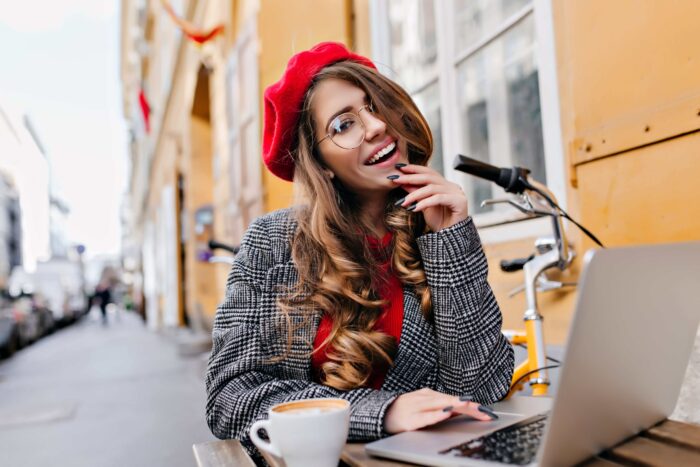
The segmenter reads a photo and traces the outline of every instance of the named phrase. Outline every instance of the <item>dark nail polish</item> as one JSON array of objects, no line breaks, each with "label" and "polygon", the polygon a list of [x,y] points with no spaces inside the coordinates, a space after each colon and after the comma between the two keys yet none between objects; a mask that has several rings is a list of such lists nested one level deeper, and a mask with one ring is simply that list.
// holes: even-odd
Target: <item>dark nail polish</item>
[{"label": "dark nail polish", "polygon": [[395,163],[395,168],[400,169],[408,165],[404,163],[397,163],[396,165]]},{"label": "dark nail polish", "polygon": [[472,401],[473,399],[471,395],[470,394],[466,394],[461,396],[460,396],[459,400],[463,402],[466,401]]},{"label": "dark nail polish", "polygon": [[412,204],[406,208],[408,211],[412,211],[416,208],[417,204],[418,203],[414,203]]},{"label": "dark nail polish", "polygon": [[497,414],[491,409],[488,407],[481,405],[478,408],[479,411],[488,415],[494,420],[499,418]]},{"label": "dark nail polish", "polygon": [[443,412],[448,412],[452,411],[454,407],[452,406],[448,406],[443,409]]},{"label": "dark nail polish", "polygon": [[402,198],[397,201],[396,201],[394,205],[397,206],[401,205],[404,201],[405,201],[406,197],[404,197]]},{"label": "dark nail polish", "polygon": [[397,175],[391,175],[387,177],[390,180],[395,180],[399,178],[401,176]]}]

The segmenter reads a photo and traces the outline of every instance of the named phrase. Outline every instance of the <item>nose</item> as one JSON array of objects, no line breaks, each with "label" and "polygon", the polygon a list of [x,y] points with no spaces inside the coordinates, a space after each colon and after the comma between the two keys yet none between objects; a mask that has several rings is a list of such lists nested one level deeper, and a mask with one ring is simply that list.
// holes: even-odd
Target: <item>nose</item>
[{"label": "nose", "polygon": [[365,128],[365,141],[371,141],[378,136],[382,136],[386,131],[386,123],[374,114],[369,112],[362,112],[361,118],[363,119]]}]

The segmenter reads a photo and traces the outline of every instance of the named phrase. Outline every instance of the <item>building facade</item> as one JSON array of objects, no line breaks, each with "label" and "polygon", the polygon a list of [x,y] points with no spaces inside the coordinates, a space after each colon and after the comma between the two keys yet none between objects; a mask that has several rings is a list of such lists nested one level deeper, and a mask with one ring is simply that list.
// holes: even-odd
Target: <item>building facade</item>
[{"label": "building facade", "polygon": [[[192,0],[188,1],[122,0],[122,74],[125,113],[131,128],[131,181],[125,208],[126,229],[125,254],[133,273],[142,280],[149,325],[153,327],[191,323],[210,327],[217,304],[223,297],[228,267],[204,262],[208,239],[238,244],[247,225],[259,214],[291,204],[292,186],[261,169],[262,91],[281,76],[290,55],[324,40],[337,40],[374,59],[381,71],[404,86],[427,117],[437,143],[431,165],[465,189],[490,262],[490,280],[504,313],[505,327],[520,327],[525,304],[522,294],[511,297],[509,292],[522,283],[522,273],[501,273],[499,260],[529,256],[537,238],[552,235],[546,218],[510,224],[514,214],[506,205],[480,205],[483,200],[504,197],[503,191],[453,170],[453,158],[460,153],[500,166],[525,166],[553,191],[562,207],[609,246],[700,239],[700,207],[693,200],[700,198],[700,188],[690,179],[700,166],[700,68],[698,43],[694,37],[697,2],[684,0],[673,3],[593,0],[588,2],[541,0],[297,0]],[[548,342],[565,341],[576,289],[563,289],[540,296]],[[575,282],[584,253],[594,245],[571,224],[566,230],[577,256],[572,268],[554,278]],[[200,44],[192,30],[205,33],[221,25],[223,32]]]},{"label": "building facade", "polygon": [[[5,265],[0,268],[9,273],[11,267],[22,265],[25,270],[30,273],[34,271],[38,262],[49,259],[51,255],[50,232],[50,172],[45,150],[28,116],[19,110],[0,104],[0,176],[3,180],[2,184],[3,212],[1,229],[6,237],[5,242],[5,259],[0,259]],[[0,273],[0,287],[6,287],[7,276]]]}]

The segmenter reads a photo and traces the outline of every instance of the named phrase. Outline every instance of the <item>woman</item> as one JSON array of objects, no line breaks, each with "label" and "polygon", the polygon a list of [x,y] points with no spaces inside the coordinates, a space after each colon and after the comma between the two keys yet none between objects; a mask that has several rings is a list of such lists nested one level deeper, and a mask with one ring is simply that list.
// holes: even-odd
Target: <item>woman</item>
[{"label": "woman", "polygon": [[302,200],[296,208],[274,212],[257,219],[248,229],[228,279],[225,299],[217,311],[207,378],[209,428],[219,438],[238,438],[253,453],[247,432],[253,421],[265,417],[269,406],[294,399],[340,397],[351,402],[350,440],[367,440],[427,426],[462,413],[484,421],[496,416],[484,405],[500,400],[507,392],[513,369],[513,350],[501,333],[501,314],[487,281],[487,264],[461,188],[426,166],[432,151],[432,136],[425,120],[403,88],[378,73],[373,63],[336,43],[322,43],[291,58],[283,78],[265,91],[264,161],[271,173],[293,182]]}]

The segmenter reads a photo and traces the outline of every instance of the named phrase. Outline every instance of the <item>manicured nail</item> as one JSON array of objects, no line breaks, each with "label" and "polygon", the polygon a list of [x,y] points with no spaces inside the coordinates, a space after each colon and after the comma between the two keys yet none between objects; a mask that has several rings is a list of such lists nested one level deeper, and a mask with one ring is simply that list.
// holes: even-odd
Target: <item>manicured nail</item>
[{"label": "manicured nail", "polygon": [[479,411],[488,415],[494,420],[499,418],[497,414],[491,409],[488,407],[481,405],[478,408]]},{"label": "manicured nail", "polygon": [[395,168],[400,169],[408,165],[404,163],[397,163],[396,165],[395,163]]},{"label": "manicured nail", "polygon": [[452,411],[454,407],[452,406],[448,406],[442,409],[443,412],[448,412]]},{"label": "manicured nail", "polygon": [[394,203],[395,206],[399,206],[400,205],[405,201],[406,197],[404,197],[400,199]]},{"label": "manicured nail", "polygon": [[416,208],[417,204],[417,202],[412,204],[406,208],[408,211],[412,211]]},{"label": "manicured nail", "polygon": [[401,176],[397,175],[391,175],[387,177],[390,180],[395,180],[399,178]]},{"label": "manicured nail", "polygon": [[473,399],[471,395],[470,394],[466,394],[459,397],[459,400],[463,402],[466,401],[472,401]]}]

